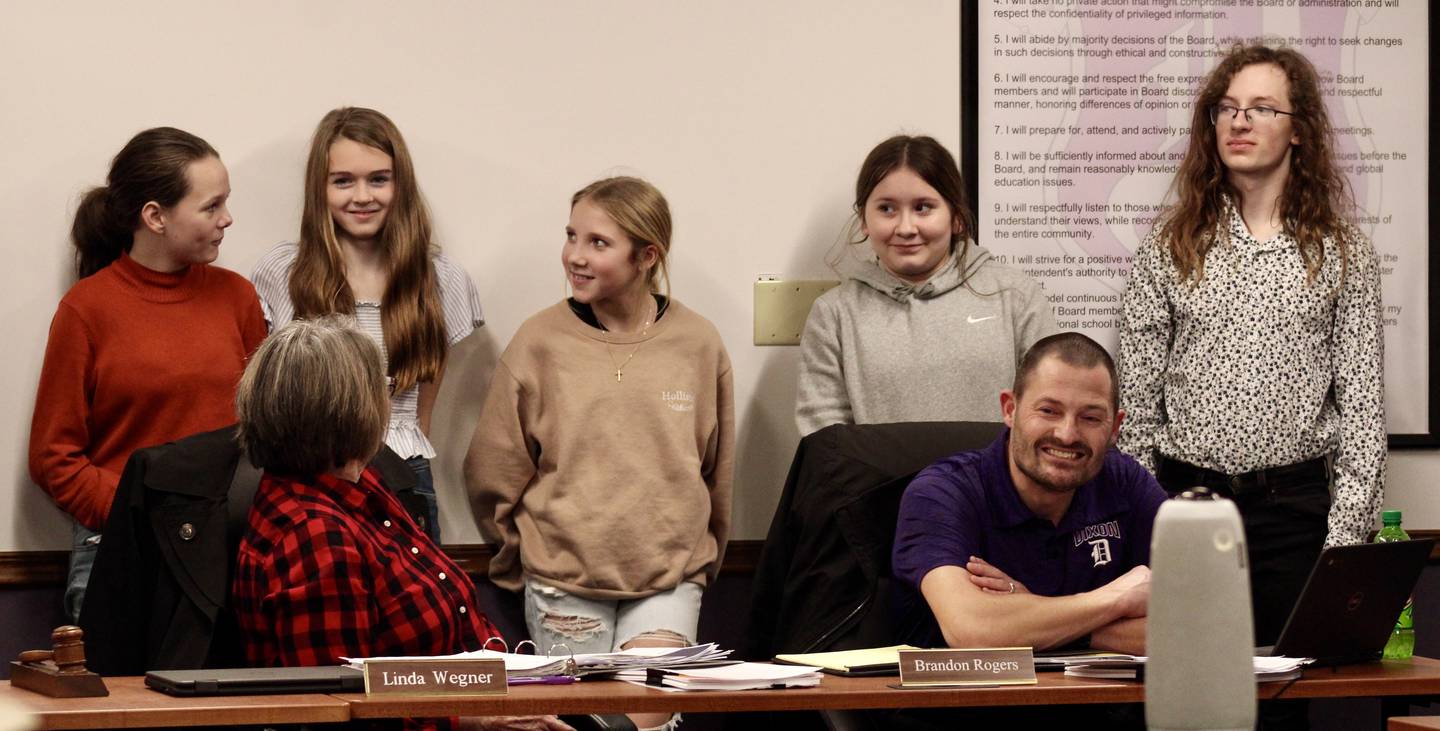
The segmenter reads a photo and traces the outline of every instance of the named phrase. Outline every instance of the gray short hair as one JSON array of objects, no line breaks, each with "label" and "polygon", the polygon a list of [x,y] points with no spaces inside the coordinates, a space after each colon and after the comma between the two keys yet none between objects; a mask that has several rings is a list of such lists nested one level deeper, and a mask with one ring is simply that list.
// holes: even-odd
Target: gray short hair
[{"label": "gray short hair", "polygon": [[252,356],[240,380],[236,400],[239,444],[256,466],[278,474],[306,477],[341,467],[354,460],[368,461],[381,448],[389,417],[387,387],[379,349],[371,339],[356,329],[352,317],[329,316],[292,322],[271,334]]}]

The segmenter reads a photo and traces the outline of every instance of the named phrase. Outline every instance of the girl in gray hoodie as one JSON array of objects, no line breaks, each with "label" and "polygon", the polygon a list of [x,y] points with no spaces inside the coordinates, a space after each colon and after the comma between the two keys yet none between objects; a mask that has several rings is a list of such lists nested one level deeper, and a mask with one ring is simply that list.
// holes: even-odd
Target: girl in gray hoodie
[{"label": "girl in gray hoodie", "polygon": [[954,157],[933,138],[901,135],[880,143],[866,158],[856,182],[854,245],[868,241],[875,256],[852,266],[846,282],[821,296],[812,307],[802,339],[796,418],[802,436],[834,423],[876,423],[918,421],[998,421],[998,393],[1011,386],[1017,362],[1031,343],[1058,330],[1042,288],[1022,272],[995,262],[987,250],[973,242],[974,219],[965,201],[964,183]]}]

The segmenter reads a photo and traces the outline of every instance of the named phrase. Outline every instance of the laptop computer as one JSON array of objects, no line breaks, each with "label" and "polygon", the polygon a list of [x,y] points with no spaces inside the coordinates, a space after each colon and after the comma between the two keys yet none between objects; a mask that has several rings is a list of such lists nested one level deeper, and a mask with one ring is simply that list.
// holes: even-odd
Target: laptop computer
[{"label": "laptop computer", "polygon": [[1315,658],[1318,664],[1331,665],[1371,661],[1379,658],[1399,615],[1416,584],[1433,547],[1434,538],[1386,543],[1372,543],[1326,548],[1318,559],[1274,647],[1257,648],[1256,655]]},{"label": "laptop computer", "polygon": [[320,667],[214,669],[149,671],[145,676],[146,687],[175,696],[195,696],[364,692],[364,673],[354,668],[339,666]]}]

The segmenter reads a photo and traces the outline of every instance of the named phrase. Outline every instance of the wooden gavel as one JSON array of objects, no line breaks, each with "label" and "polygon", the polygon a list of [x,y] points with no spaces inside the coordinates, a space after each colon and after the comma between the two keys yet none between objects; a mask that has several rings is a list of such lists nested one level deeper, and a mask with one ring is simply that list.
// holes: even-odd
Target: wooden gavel
[{"label": "wooden gavel", "polygon": [[83,631],[79,626],[66,625],[56,628],[51,635],[53,650],[31,650],[21,652],[17,658],[18,662],[32,664],[53,663],[61,674],[81,674],[86,673]]},{"label": "wooden gavel", "polygon": [[51,635],[53,649],[22,651],[10,665],[12,687],[23,688],[54,697],[83,697],[108,696],[108,690],[100,677],[86,669],[83,630],[78,626],[67,625],[56,628]]}]

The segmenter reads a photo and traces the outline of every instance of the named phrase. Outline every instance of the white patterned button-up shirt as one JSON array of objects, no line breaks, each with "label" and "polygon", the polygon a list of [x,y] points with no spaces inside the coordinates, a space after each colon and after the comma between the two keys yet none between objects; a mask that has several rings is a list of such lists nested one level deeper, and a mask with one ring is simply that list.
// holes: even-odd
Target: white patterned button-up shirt
[{"label": "white patterned button-up shirt", "polygon": [[1126,295],[1120,336],[1121,406],[1127,412],[1118,446],[1153,470],[1160,455],[1231,475],[1334,455],[1334,482],[1326,546],[1363,542],[1381,507],[1387,446],[1383,404],[1383,332],[1378,264],[1372,244],[1356,230],[1349,231],[1349,261],[1342,280],[1340,251],[1332,239],[1326,239],[1324,265],[1310,282],[1296,240],[1282,232],[1263,242],[1254,239],[1235,207],[1228,209],[1229,240],[1212,246],[1204,262],[1204,277],[1197,283],[1181,279],[1165,241],[1153,230],[1135,256]]}]

